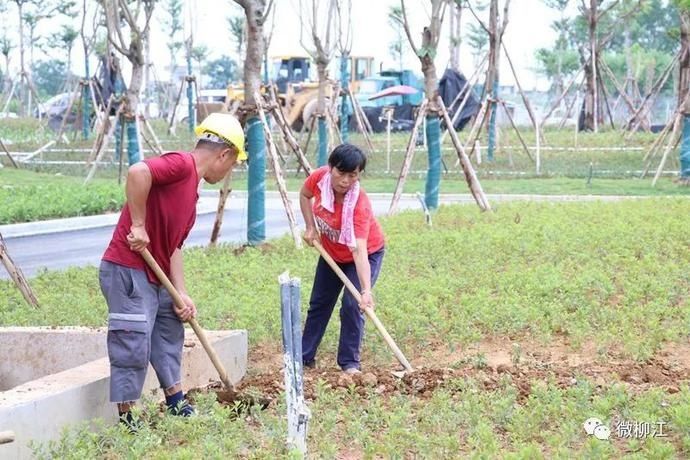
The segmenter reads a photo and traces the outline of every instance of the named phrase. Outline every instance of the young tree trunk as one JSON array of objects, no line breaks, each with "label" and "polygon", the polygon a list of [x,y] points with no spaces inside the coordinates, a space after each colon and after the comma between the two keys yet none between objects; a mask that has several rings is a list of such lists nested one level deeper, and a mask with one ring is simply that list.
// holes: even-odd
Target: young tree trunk
[{"label": "young tree trunk", "polygon": [[583,123],[579,131],[594,131],[595,122],[594,119],[594,76],[590,61],[587,61],[584,66],[585,80],[584,107],[584,114]]},{"label": "young tree trunk", "polygon": [[679,62],[678,106],[681,112],[683,117],[682,140],[680,152],[680,175],[682,180],[686,181],[690,181],[690,101],[688,101],[688,93],[690,90],[690,11],[685,10],[681,10],[680,23],[681,58]]},{"label": "young tree trunk", "polygon": [[264,52],[263,20],[262,15],[264,12],[266,4],[265,0],[246,0],[242,3],[249,5],[244,7],[245,9],[247,29],[247,47],[244,68],[245,103],[255,105],[254,94],[260,92],[261,82],[261,65]]},{"label": "young tree trunk", "polygon": [[[428,154],[428,169],[425,187],[425,203],[428,209],[432,210],[438,208],[441,173],[440,126],[440,121],[439,117],[440,109],[436,96],[438,89],[438,79],[434,60],[435,52],[431,51],[437,49],[442,25],[442,12],[444,0],[432,0],[432,12],[430,25],[423,29],[421,49],[427,52],[419,54],[425,82],[425,94],[429,104],[426,120],[426,138]],[[453,129],[452,125],[447,129]]]},{"label": "young tree trunk", "polygon": [[624,50],[626,62],[626,81],[623,87],[624,91],[631,101],[637,102],[635,99],[635,93],[634,89],[635,83],[633,64],[632,49],[631,51],[632,43],[629,26],[627,22],[624,31]]},{"label": "young tree trunk", "polygon": [[[82,136],[83,140],[89,139],[90,125],[90,118],[91,88],[89,83],[90,79],[89,57],[90,51],[90,44],[95,37],[86,38],[86,4],[87,0],[83,0],[83,14],[81,21],[80,35],[82,40],[82,45],[84,56],[84,75],[81,98]],[[108,105],[108,101],[102,101],[104,107]],[[98,107],[93,108],[98,112]]]},{"label": "young tree trunk", "polygon": [[690,105],[686,100],[690,86],[690,12],[681,12],[680,19],[680,44],[681,48],[680,52],[679,69],[677,107],[686,112],[690,112]]},{"label": "young tree trunk", "polygon": [[264,15],[266,4],[266,0],[234,0],[244,9],[247,28],[247,40],[246,55],[244,65],[244,95],[245,107],[252,110],[246,121],[248,162],[248,215],[247,240],[250,245],[259,245],[266,239],[265,220],[265,184],[266,150],[265,139],[262,124],[255,109],[256,105],[255,94],[260,94],[261,82],[261,65],[264,52],[264,37],[263,33]]},{"label": "young tree trunk", "polygon": [[132,65],[132,73],[129,85],[126,92],[127,106],[127,111],[124,116],[128,139],[128,162],[130,166],[141,160],[140,144],[137,137],[136,123],[139,100],[139,95],[141,91],[144,80],[145,64],[143,53],[143,44],[141,40],[141,36],[133,34],[130,49],[133,52],[129,59]]},{"label": "young tree trunk", "polygon": [[586,10],[588,24],[589,42],[589,58],[585,66],[585,78],[586,84],[584,116],[584,130],[597,132],[598,128],[600,112],[597,81],[596,77],[597,73],[596,68],[598,55],[597,46],[597,28],[598,0],[590,0],[590,8]]},{"label": "young tree trunk", "polygon": [[326,165],[328,153],[327,151],[328,141],[328,133],[326,127],[326,98],[327,76],[327,71],[328,59],[320,54],[317,58],[318,90],[317,112],[316,115],[318,119],[318,143],[317,166],[320,167]]},{"label": "young tree trunk", "polygon": [[193,67],[191,53],[192,45],[191,36],[187,41],[186,48],[187,84],[186,90],[187,100],[187,109],[188,113],[187,117],[188,131],[193,134],[196,121],[196,113],[194,109],[194,96],[193,87],[194,83],[192,79],[193,77]]},{"label": "young tree trunk", "polygon": [[[313,40],[314,51],[310,52],[310,54],[316,63],[318,76],[318,83],[317,110],[316,110],[318,138],[317,165],[322,166],[326,164],[328,153],[328,130],[326,126],[326,111],[330,109],[326,107],[326,91],[328,83],[327,78],[327,69],[333,50],[331,37],[332,29],[332,25],[335,19],[338,0],[329,0],[326,9],[326,16],[325,30],[320,33],[320,29],[317,18],[318,12],[318,6],[314,1],[308,11],[299,11],[303,14],[305,13],[312,16],[312,21],[309,27],[309,31]],[[302,6],[300,2],[300,10],[302,10]],[[302,37],[300,34],[300,42]]]},{"label": "young tree trunk", "polygon": [[176,82],[175,80],[176,66],[176,53],[174,48],[173,47],[169,47],[170,55],[170,71],[169,82],[171,87],[174,87]]},{"label": "young tree trunk", "polygon": [[[84,84],[82,87],[82,137],[84,141],[89,139],[90,128],[91,94],[89,84]],[[84,81],[87,82],[90,78],[88,51],[86,44],[84,47],[84,62],[85,66],[84,75]],[[103,105],[107,105],[107,101],[103,101]],[[93,109],[98,111],[98,107]]]},{"label": "young tree trunk", "polygon": [[460,65],[461,25],[462,8],[458,3],[452,2],[450,6],[451,10],[450,21],[450,43],[451,67],[453,70],[460,71]]},{"label": "young tree trunk", "polygon": [[441,169],[439,106],[437,98],[438,82],[434,60],[438,46],[443,18],[446,4],[446,0],[431,0],[431,11],[430,24],[423,29],[421,47],[417,48],[410,32],[404,0],[401,1],[404,28],[412,49],[419,58],[424,76],[425,94],[428,105],[426,121],[426,135],[428,155],[428,169],[425,190],[425,203],[428,209],[436,209],[438,205],[438,196],[440,187]]},{"label": "young tree trunk", "polygon": [[151,80],[150,78],[152,62],[151,61],[151,54],[150,33],[147,33],[144,38],[145,46],[145,54],[144,59],[145,63],[144,86],[145,105],[144,112],[147,119],[151,118],[150,106],[151,86]]},{"label": "young tree trunk", "polygon": [[[349,103],[348,93],[350,90],[349,84],[350,78],[348,70],[349,53],[342,53],[340,61],[340,66],[341,88],[342,94],[340,108],[340,128],[341,138],[343,143],[348,143],[349,139],[349,118],[351,111]],[[339,95],[335,95],[332,97],[336,97]]]},{"label": "young tree trunk", "polygon": [[[490,7],[489,32],[489,59],[486,80],[485,84],[487,97],[494,100],[488,102],[490,111],[487,120],[488,124],[487,128],[488,134],[487,161],[493,161],[497,143],[497,118],[499,91],[499,57],[503,28],[499,29],[498,22],[498,0],[491,0]],[[504,14],[507,15],[507,5]],[[504,17],[504,23],[508,19]]]},{"label": "young tree trunk", "polygon": [[562,71],[562,52],[564,51],[562,48],[558,50],[557,61],[557,66],[554,85],[556,94],[561,95],[564,89],[564,85]]},{"label": "young tree trunk", "polygon": [[[554,84],[556,92],[556,96],[562,94],[564,90],[563,64],[563,54],[567,48],[567,43],[564,47],[563,39],[564,31],[561,30],[559,33],[558,45],[557,50],[557,64],[555,79]],[[562,10],[560,18],[562,24],[565,18],[565,14]]]},{"label": "young tree trunk", "polygon": [[[18,6],[19,22],[19,41],[20,63],[20,73],[18,93],[20,103],[19,110],[19,116],[26,116],[31,114],[28,114],[24,105],[24,101],[27,93],[29,92],[25,62],[24,28],[24,21],[23,4],[25,0],[15,0]],[[26,81],[27,87],[23,87]]]},{"label": "young tree trunk", "polygon": [[[441,173],[440,131],[439,108],[435,95],[438,88],[438,80],[435,65],[433,59],[428,55],[421,58],[422,66],[422,70],[425,80],[425,91],[426,97],[429,101],[429,110],[426,117],[426,138],[428,154],[428,169],[425,187],[425,203],[428,209],[434,209],[438,208]],[[452,126],[447,129],[453,129]]]},{"label": "young tree trunk", "polygon": [[[120,129],[126,129],[128,134],[128,150],[129,164],[132,165],[140,160],[140,143],[138,137],[137,122],[136,120],[140,93],[144,79],[145,66],[144,51],[145,44],[144,39],[148,32],[148,25],[153,12],[154,1],[144,2],[145,23],[143,27],[137,23],[136,19],[128,9],[125,3],[121,3],[116,0],[107,0],[103,2],[106,19],[106,25],[108,32],[108,40],[111,46],[118,50],[131,63],[132,69],[131,79],[125,94],[124,126]],[[129,29],[129,43],[125,43],[121,21],[123,17]]]}]

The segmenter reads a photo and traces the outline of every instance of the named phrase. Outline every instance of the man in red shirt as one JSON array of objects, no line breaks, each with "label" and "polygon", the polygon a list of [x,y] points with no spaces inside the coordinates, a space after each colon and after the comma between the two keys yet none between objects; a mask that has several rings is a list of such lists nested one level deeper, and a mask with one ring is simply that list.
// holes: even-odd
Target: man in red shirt
[{"label": "man in red shirt", "polygon": [[[360,190],[359,177],[366,167],[366,157],[360,149],[351,144],[342,144],[335,148],[329,157],[328,165],[316,170],[307,178],[300,192],[300,205],[306,226],[304,239],[309,244],[320,235],[321,244],[361,293],[362,305],[358,304],[349,291],[345,290],[340,311],[341,325],[337,364],[347,373],[360,373],[360,350],[364,329],[364,316],[359,308],[375,307],[371,290],[378,277],[384,253],[384,237],[380,226],[374,216],[371,204],[364,190]],[[344,285],[323,258],[319,258],[302,339],[303,362],[306,367],[315,367],[315,356],[338,298]]]},{"label": "man in red shirt", "polygon": [[[244,133],[238,120],[230,114],[213,113],[195,128],[198,140],[192,152],[172,152],[137,163],[129,168],[126,185],[126,202],[110,243],[103,256],[99,274],[100,286],[109,308],[107,343],[111,369],[110,400],[117,403],[120,420],[133,430],[137,429],[130,410],[134,402],[140,398],[149,362],[155,370],[171,414],[190,416],[195,411],[185,400],[182,392],[180,368],[184,335],[183,322],[196,316],[196,306],[187,293],[184,278],[181,248],[195,221],[198,188],[201,178],[210,183],[216,183],[225,177],[236,162],[247,158],[244,149]],[[184,308],[178,309],[167,292],[139,254],[147,247],[186,303]]]}]

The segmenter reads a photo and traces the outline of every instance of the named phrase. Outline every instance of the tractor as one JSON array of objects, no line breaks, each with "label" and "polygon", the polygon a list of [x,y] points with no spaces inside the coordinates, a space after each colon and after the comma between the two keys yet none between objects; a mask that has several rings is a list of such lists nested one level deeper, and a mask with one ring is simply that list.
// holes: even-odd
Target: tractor
[{"label": "tractor", "polygon": [[[304,127],[309,128],[318,103],[318,82],[311,75],[312,63],[308,57],[300,56],[281,56],[273,58],[273,79],[277,85],[279,102],[283,108],[287,120],[293,129],[299,130]],[[349,56],[350,90],[355,93],[360,81],[372,75],[373,57]],[[339,75],[340,58],[335,58],[332,62],[329,70],[331,75]],[[328,85],[326,96],[330,100],[332,88]]]}]

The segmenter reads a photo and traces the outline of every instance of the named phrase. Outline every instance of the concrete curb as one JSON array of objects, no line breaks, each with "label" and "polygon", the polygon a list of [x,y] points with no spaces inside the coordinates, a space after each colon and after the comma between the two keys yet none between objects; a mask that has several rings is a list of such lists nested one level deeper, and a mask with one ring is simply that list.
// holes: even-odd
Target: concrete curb
[{"label": "concrete curb", "polygon": [[[0,446],[0,459],[33,459],[31,450],[28,445],[30,441],[43,442],[59,439],[63,428],[95,419],[103,419],[107,424],[116,423],[117,415],[114,405],[108,401],[110,378],[110,368],[106,350],[106,329],[91,330],[82,328],[14,328],[0,329],[0,339],[4,349],[10,352],[10,362],[16,363],[30,349],[34,360],[45,365],[40,369],[25,369],[19,382],[10,383],[10,388],[0,392],[0,431],[13,430],[17,438],[14,443]],[[223,331],[206,331],[209,340],[227,370],[230,380],[236,385],[246,374],[248,350],[247,332],[243,330],[227,330]],[[182,359],[182,383],[185,389],[205,386],[210,382],[217,381],[218,375],[200,343],[188,329]],[[153,369],[149,366],[143,393],[157,400],[164,399]],[[81,359],[68,356],[73,361],[65,365],[59,362],[64,356],[66,350],[82,350],[84,343],[93,345]],[[41,348],[34,347],[37,341]]]},{"label": "concrete curb", "polygon": [[[91,229],[112,226],[116,224],[119,218],[120,212],[108,214],[65,218],[23,223],[0,225],[0,233],[6,238],[16,238],[65,232]],[[197,207],[197,215],[215,213],[217,208],[217,203],[211,204],[208,199],[202,200],[201,197]]]}]

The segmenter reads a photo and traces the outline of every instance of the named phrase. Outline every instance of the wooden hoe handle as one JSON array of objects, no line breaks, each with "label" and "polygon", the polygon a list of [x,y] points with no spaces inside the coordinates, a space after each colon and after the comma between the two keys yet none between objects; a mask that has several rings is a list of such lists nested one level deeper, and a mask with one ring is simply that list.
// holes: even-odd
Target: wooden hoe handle
[{"label": "wooden hoe handle", "polygon": [[[230,381],[226,371],[215,351],[211,346],[203,330],[194,318],[190,318],[188,321],[200,342],[211,360],[219,375],[222,382],[228,391],[234,391],[234,387]],[[174,302],[178,308],[184,308],[185,304],[180,295],[167,276],[160,267],[148,250],[146,248],[140,253],[148,265],[154,272],[159,280],[169,292]]]},{"label": "wooden hoe handle", "polygon": [[[398,360],[408,372],[413,370],[411,365],[388,332],[375,313],[371,308],[366,307],[362,309],[372,321]],[[344,284],[356,300],[361,304],[361,296],[356,288],[329,254],[325,250],[318,240],[313,240],[314,246]]]}]

